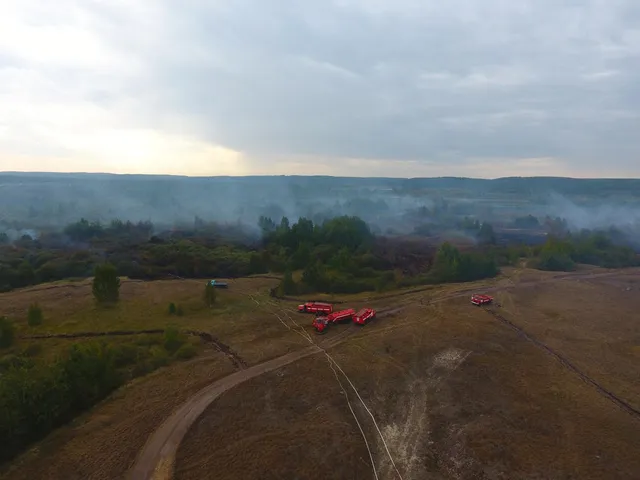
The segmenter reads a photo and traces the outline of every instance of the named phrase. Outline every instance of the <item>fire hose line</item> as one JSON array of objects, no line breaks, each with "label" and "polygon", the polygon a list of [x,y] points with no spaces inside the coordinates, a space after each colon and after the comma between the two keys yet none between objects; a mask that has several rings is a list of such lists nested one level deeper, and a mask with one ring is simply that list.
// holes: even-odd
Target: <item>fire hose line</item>
[{"label": "fire hose line", "polygon": [[[388,446],[376,420],[371,411],[367,406],[353,383],[348,376],[340,366],[324,348],[318,346],[326,356],[332,369],[334,365],[336,366],[348,382],[363,406],[371,418],[374,425],[381,439],[391,463],[399,478],[402,480],[402,477],[389,450]],[[303,327],[299,324],[285,312],[285,313],[289,318],[303,333],[295,331],[311,343],[317,345]],[[360,427],[360,425],[356,417],[356,421]],[[351,410],[350,403],[349,406]]]},{"label": "fire hose line", "polygon": [[379,479],[375,465],[372,452],[367,439],[364,431],[350,402],[348,394],[342,383],[339,378],[337,372],[334,367],[330,360],[329,364],[333,372],[342,392],[344,393],[346,401],[351,413],[357,424],[365,443],[370,459],[375,479],[377,480]]},{"label": "fire hose line", "polygon": [[[282,311],[287,317],[298,329],[294,330],[284,321],[280,315],[272,310],[270,313],[275,316],[286,328],[295,332],[310,343],[319,347],[323,352],[327,358],[328,362],[334,373],[340,387],[345,394],[349,408],[364,438],[366,447],[369,453],[375,478],[378,479],[378,477],[373,458],[370,448],[363,429],[351,405],[345,390],[333,366],[337,367],[348,382],[363,406],[371,418],[374,425],[381,439],[391,463],[399,478],[402,480],[402,476],[399,471],[391,454],[386,441],[373,414],[364,401],[353,383],[348,376],[340,366],[326,350],[316,344],[306,330],[300,325],[284,310]],[[249,294],[250,298],[259,306],[260,302],[251,294]],[[273,306],[280,307],[276,302],[269,301],[268,303]]]}]

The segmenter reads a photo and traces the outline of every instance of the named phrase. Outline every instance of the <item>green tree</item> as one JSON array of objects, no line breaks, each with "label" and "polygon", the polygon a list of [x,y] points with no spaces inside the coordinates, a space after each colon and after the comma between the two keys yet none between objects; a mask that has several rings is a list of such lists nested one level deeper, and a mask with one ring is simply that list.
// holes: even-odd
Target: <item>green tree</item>
[{"label": "green tree", "polygon": [[170,326],[165,329],[164,334],[164,347],[168,352],[173,353],[185,342],[185,338],[179,331],[176,327]]},{"label": "green tree", "polygon": [[484,222],[480,228],[478,234],[478,240],[480,244],[485,245],[494,245],[496,242],[496,238],[494,230],[491,224]]},{"label": "green tree", "polygon": [[304,269],[302,277],[302,281],[307,285],[314,288],[318,288],[320,286],[322,279],[322,272],[320,263],[317,260],[312,262]]},{"label": "green tree", "polygon": [[309,264],[311,257],[311,246],[309,242],[304,241],[298,245],[297,249],[291,258],[292,265],[294,269],[304,268],[305,266]]},{"label": "green tree", "polygon": [[541,270],[556,271],[572,271],[575,267],[575,263],[570,256],[564,253],[549,251],[542,251],[536,263],[537,268]]},{"label": "green tree", "polygon": [[29,326],[37,326],[42,324],[43,320],[43,312],[41,308],[38,303],[34,303],[29,306],[27,318]]},{"label": "green tree", "polygon": [[268,269],[265,262],[260,254],[256,253],[252,253],[249,258],[249,273],[254,274],[258,274],[267,273]]},{"label": "green tree", "polygon": [[9,348],[13,344],[15,333],[15,328],[12,322],[6,317],[2,316],[0,319],[0,348]]},{"label": "green tree", "polygon": [[499,271],[493,258],[487,255],[471,254],[463,254],[455,247],[446,241],[441,245],[436,254],[431,275],[432,279],[441,282],[458,282],[471,281],[483,278],[488,278],[497,275]]},{"label": "green tree", "polygon": [[262,232],[264,237],[276,230],[277,225],[275,223],[270,217],[260,216],[259,218],[258,225]]},{"label": "green tree", "polygon": [[118,302],[119,298],[120,280],[117,275],[117,271],[114,265],[107,263],[95,267],[92,289],[95,299],[100,303],[114,303]]},{"label": "green tree", "polygon": [[279,293],[283,295],[296,294],[296,285],[294,279],[293,281],[292,272],[288,269],[284,272],[284,276],[279,286]]},{"label": "green tree", "polygon": [[282,217],[279,228],[282,232],[288,232],[290,229],[290,223],[288,217]]}]

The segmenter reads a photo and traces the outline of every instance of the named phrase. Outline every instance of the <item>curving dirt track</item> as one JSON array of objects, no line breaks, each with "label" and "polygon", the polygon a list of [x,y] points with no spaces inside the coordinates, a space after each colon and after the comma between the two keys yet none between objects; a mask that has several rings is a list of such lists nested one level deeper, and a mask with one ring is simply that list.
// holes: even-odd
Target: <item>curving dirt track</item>
[{"label": "curving dirt track", "polygon": [[[239,371],[217,381],[200,391],[186,402],[168,418],[151,436],[139,454],[133,466],[126,477],[131,480],[168,480],[172,477],[175,457],[179,444],[191,426],[210,404],[224,392],[248,380],[292,363],[309,356],[319,353],[348,339],[355,330],[350,328],[347,333],[328,339],[320,344],[315,344],[285,355]],[[517,283],[518,287],[529,286],[571,278],[586,279],[604,277],[622,273],[618,272],[595,273],[591,272],[566,274],[560,274],[546,279]],[[478,288],[470,288],[453,294],[431,299],[429,303],[443,302],[453,298],[466,296]],[[513,288],[517,284],[483,288],[483,291],[492,292]],[[384,312],[391,315],[400,310],[400,308]],[[406,293],[418,293],[418,289]],[[393,296],[406,295],[404,292]]]},{"label": "curving dirt track", "polygon": [[[129,470],[127,478],[131,480],[167,480],[172,477],[174,460],[177,449],[185,434],[191,426],[210,404],[224,392],[246,381],[268,372],[275,370],[309,356],[322,352],[326,349],[337,345],[345,341],[351,335],[347,334],[330,338],[318,344],[311,345],[302,349],[251,367],[242,370],[223,378],[204,388],[186,402],[167,419],[163,423],[150,437],[136,459],[133,467]],[[352,328],[347,330],[350,334],[357,329]],[[396,312],[396,309],[385,313],[391,314]]]},{"label": "curving dirt track", "polygon": [[140,453],[128,477],[132,480],[152,479],[157,480],[170,478],[173,470],[173,463],[178,446],[189,428],[202,412],[222,393],[247,380],[289,364],[303,358],[321,351],[318,346],[311,346],[234,373],[215,382],[202,390],[186,402],[165,421],[154,433],[149,439]]}]

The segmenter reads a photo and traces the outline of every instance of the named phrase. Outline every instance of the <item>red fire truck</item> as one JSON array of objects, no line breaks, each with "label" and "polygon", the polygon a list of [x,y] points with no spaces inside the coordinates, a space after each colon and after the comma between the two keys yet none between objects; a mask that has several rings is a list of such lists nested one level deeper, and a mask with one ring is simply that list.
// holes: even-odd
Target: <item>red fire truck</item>
[{"label": "red fire truck", "polygon": [[376,314],[375,310],[371,308],[364,308],[359,311],[353,316],[353,323],[360,325],[364,325],[375,318]]},{"label": "red fire truck", "polygon": [[331,304],[322,302],[316,302],[310,301],[305,303],[298,306],[298,312],[305,313],[311,313],[328,314],[332,313],[333,309]]},{"label": "red fire truck", "polygon": [[332,324],[345,322],[352,320],[355,314],[355,310],[351,308],[340,311],[331,313],[325,316],[319,316],[315,318],[312,324],[318,333],[325,333],[327,328]]}]

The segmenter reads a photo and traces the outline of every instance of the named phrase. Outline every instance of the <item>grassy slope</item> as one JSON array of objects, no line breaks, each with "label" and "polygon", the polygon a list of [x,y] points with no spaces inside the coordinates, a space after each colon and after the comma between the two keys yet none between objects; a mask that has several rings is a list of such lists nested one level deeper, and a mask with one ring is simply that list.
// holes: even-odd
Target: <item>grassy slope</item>
[{"label": "grassy slope", "polygon": [[[430,300],[474,287],[465,284],[389,293],[365,301],[371,294],[342,297],[355,307],[369,303],[379,308],[406,306],[403,311],[361,329],[332,351],[375,414],[406,480],[430,473],[436,478],[473,478],[511,476],[538,478],[604,478],[614,467],[619,478],[631,478],[640,468],[634,452],[640,449],[636,423],[547,355],[480,310],[469,306],[467,296],[427,306]],[[229,392],[209,408],[178,452],[178,478],[199,478],[208,471],[226,472],[230,479],[260,471],[288,474],[298,469],[309,478],[326,478],[327,473],[366,477],[372,473],[361,436],[326,361],[318,356],[256,379]],[[40,331],[130,328],[156,328],[171,322],[212,332],[252,364],[303,346],[303,339],[285,329],[271,311],[278,311],[265,292],[274,281],[262,279],[235,280],[215,314],[201,308],[202,281],[181,281],[123,284],[121,309],[96,314],[90,298],[90,289],[32,289],[0,295],[5,312],[17,316],[38,298],[48,317]],[[58,430],[35,449],[18,460],[7,479],[39,478],[117,478],[130,464],[149,433],[182,401],[207,383],[232,371],[231,363],[219,353],[207,349],[201,358],[167,367],[130,384],[71,425]],[[639,371],[640,342],[628,328],[627,318],[637,306],[611,293],[620,286],[597,286],[602,311],[578,299],[596,295],[588,283],[568,280],[543,286],[535,297],[524,288],[498,294],[507,316],[557,348],[596,377],[604,367],[612,388],[632,402]],[[390,471],[367,414],[354,405],[374,452],[379,472]],[[548,272],[508,269],[506,275],[483,284],[502,285],[554,276]],[[602,346],[620,345],[619,353],[608,367],[583,339],[590,334]],[[169,300],[185,305],[187,314],[179,319],[165,314]],[[311,317],[290,313],[294,319],[307,327]],[[280,306],[293,311],[296,302],[281,302]],[[340,334],[345,326],[339,326],[328,335]],[[469,355],[456,367],[455,357]],[[258,292],[258,305],[248,294]],[[32,330],[20,324],[20,334]]]}]

